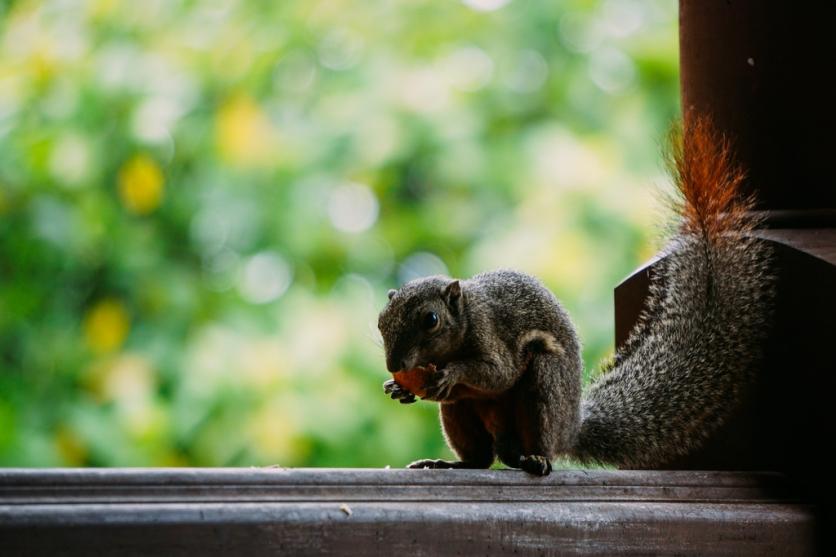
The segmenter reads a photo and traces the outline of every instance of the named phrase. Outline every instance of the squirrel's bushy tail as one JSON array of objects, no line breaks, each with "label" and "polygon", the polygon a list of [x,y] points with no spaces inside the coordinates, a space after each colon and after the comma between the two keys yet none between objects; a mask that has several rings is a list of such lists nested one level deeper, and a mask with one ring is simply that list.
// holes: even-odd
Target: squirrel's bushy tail
[{"label": "squirrel's bushy tail", "polygon": [[582,403],[582,421],[574,453],[581,461],[606,463],[628,468],[655,468],[697,448],[735,409],[748,386],[760,358],[763,338],[769,321],[772,292],[767,245],[749,234],[756,223],[750,215],[751,200],[741,196],[740,189],[744,174],[733,166],[728,142],[716,134],[707,120],[694,118],[671,143],[670,159],[673,177],[681,197],[674,205],[681,218],[681,227],[670,243],[656,275],[652,278],[646,309],[624,346],[617,353],[609,369],[591,386]]}]

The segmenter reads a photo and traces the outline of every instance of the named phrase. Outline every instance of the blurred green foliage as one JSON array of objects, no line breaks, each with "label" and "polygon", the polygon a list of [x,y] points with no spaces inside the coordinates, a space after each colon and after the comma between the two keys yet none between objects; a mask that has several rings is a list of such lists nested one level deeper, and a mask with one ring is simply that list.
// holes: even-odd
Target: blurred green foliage
[{"label": "blurred green foliage", "polygon": [[580,328],[589,370],[612,349],[612,287],[654,249],[654,188],[665,181],[658,162],[659,141],[678,111],[675,4],[667,0],[389,0],[177,1],[6,1],[0,14],[0,465],[176,466],[180,465],[401,466],[413,459],[446,454],[433,403],[401,406],[383,395],[380,385],[387,377],[375,321],[387,289],[418,275],[441,272],[463,277],[494,267],[514,267],[536,274],[563,300]]}]

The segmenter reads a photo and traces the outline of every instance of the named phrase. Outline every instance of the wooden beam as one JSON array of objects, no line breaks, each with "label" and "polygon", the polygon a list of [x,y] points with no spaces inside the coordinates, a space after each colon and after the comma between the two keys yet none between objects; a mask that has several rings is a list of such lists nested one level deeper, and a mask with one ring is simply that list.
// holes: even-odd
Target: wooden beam
[{"label": "wooden beam", "polygon": [[416,555],[548,554],[573,553],[598,555],[675,553],[679,555],[805,555],[813,553],[814,508],[798,500],[783,477],[775,473],[558,471],[545,478],[533,478],[516,471],[374,470],[280,469],[69,469],[0,471],[0,551],[3,555],[36,554],[88,555],[93,554],[227,555],[273,553],[289,554]]}]

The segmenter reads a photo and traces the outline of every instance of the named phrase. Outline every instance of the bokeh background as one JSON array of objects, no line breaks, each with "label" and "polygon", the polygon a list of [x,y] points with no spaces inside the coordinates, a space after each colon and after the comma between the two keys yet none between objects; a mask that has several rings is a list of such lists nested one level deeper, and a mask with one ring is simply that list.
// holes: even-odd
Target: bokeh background
[{"label": "bokeh background", "polygon": [[387,374],[375,323],[388,289],[417,276],[442,272],[462,277],[496,267],[513,267],[536,274],[562,299],[581,330],[588,377],[613,348],[612,287],[657,248],[658,207],[653,192],[667,183],[658,153],[666,130],[678,114],[676,7],[672,0],[344,0],[0,1],[0,466],[401,466],[416,458],[447,455],[433,403],[401,406],[380,391]]}]

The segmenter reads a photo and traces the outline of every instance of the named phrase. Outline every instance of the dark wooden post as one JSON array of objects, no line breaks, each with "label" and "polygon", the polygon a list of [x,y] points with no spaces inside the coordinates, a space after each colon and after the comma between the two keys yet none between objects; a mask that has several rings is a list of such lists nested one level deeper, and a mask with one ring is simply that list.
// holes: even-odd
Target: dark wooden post
[{"label": "dark wooden post", "polygon": [[[733,143],[739,163],[748,171],[747,189],[758,197],[758,209],[766,215],[765,227],[756,233],[774,244],[779,282],[775,327],[768,340],[766,362],[758,372],[759,384],[733,421],[712,437],[705,447],[664,467],[678,469],[771,469],[784,471],[811,486],[810,493],[832,495],[823,474],[831,459],[826,456],[836,439],[833,398],[836,394],[836,224],[836,110],[836,86],[830,76],[836,63],[836,36],[832,29],[834,7],[829,3],[796,4],[774,0],[684,0],[680,1],[681,81],[684,118],[706,113]],[[625,280],[615,289],[617,342],[624,342],[640,311],[654,263],[650,263]]]},{"label": "dark wooden post", "polygon": [[680,52],[682,108],[686,119],[693,113],[711,116],[716,125],[733,139],[736,152],[749,175],[747,189],[756,194],[761,208],[770,211],[803,210],[802,220],[808,218],[807,211],[827,208],[836,209],[836,167],[833,160],[836,132],[836,81],[831,78],[836,60],[836,42],[833,36],[833,9],[830,2],[799,4],[774,0],[681,0],[680,5]]}]

